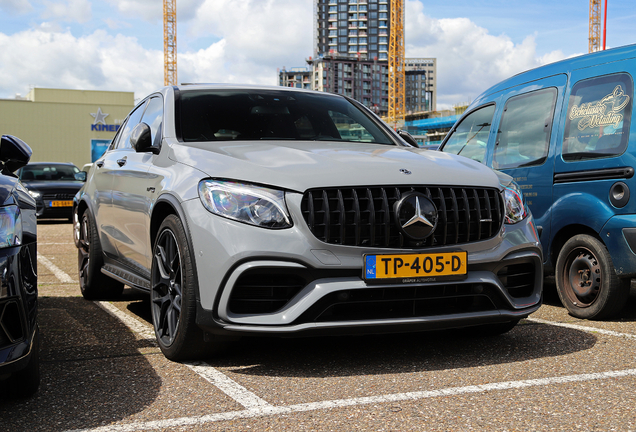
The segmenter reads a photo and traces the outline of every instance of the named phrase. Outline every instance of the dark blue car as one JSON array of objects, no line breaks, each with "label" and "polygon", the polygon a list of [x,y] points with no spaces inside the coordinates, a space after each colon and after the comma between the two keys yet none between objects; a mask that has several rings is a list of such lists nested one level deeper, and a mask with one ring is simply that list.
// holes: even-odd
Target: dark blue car
[{"label": "dark blue car", "polygon": [[36,392],[40,383],[39,362],[39,335],[37,321],[38,308],[37,273],[36,259],[37,255],[37,239],[36,202],[12,172],[27,164],[31,155],[31,148],[18,138],[5,135],[0,139],[0,391],[3,396],[28,396]]},{"label": "dark blue car", "polygon": [[636,44],[561,61],[519,74],[490,88],[477,98],[448,134],[441,147],[441,151],[464,155],[511,175],[519,185],[535,218],[543,247],[546,273],[554,272],[557,289],[562,302],[571,314],[579,318],[600,319],[616,315],[624,305],[629,294],[631,280],[636,274],[636,196],[631,198],[631,191],[636,191],[634,168],[636,164],[636,128],[631,125],[634,97],[634,77],[636,73]]}]

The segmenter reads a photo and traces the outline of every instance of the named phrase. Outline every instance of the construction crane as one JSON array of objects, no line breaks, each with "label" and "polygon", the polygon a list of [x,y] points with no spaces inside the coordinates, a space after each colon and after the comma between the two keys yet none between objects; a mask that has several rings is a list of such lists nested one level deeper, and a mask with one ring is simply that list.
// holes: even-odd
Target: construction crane
[{"label": "construction crane", "polygon": [[404,32],[404,0],[390,0],[390,27],[388,61],[388,78],[389,82],[388,89],[388,122],[395,128],[402,125],[405,115],[405,55]]},{"label": "construction crane", "polygon": [[590,0],[589,7],[590,7],[589,16],[589,47],[588,52],[591,53],[600,50],[600,43],[601,39],[600,35],[601,31],[601,0]]},{"label": "construction crane", "polygon": [[164,85],[168,86],[177,84],[177,72],[176,29],[176,0],[164,0],[163,3],[164,29]]}]

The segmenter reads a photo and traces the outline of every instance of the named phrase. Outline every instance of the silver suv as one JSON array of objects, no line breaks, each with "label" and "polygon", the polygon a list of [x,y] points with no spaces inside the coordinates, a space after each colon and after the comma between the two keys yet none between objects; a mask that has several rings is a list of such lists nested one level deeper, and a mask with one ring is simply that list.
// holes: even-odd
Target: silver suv
[{"label": "silver suv", "polygon": [[190,85],[164,88],[144,99],[129,115],[104,155],[95,162],[74,201],[75,229],[81,292],[86,299],[113,298],[121,294],[124,284],[149,293],[155,334],[165,357],[175,360],[199,357],[223,346],[224,341],[243,335],[306,335],[320,333],[396,332],[477,326],[483,333],[503,333],[541,306],[542,252],[531,215],[526,210],[521,193],[512,179],[464,157],[414,148],[365,107],[343,96],[276,87]]}]

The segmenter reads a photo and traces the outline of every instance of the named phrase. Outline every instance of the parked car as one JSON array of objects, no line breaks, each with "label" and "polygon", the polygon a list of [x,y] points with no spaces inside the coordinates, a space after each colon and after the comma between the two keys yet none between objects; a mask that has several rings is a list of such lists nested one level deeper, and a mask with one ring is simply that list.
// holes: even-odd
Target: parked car
[{"label": "parked car", "polygon": [[84,184],[86,173],[81,171],[71,163],[47,162],[35,162],[28,165],[18,170],[17,175],[37,202],[37,216],[41,218],[64,218],[72,221],[73,211],[72,202],[74,196]]},{"label": "parked car", "polygon": [[600,319],[615,316],[625,304],[629,294],[631,280],[636,274],[636,202],[631,195],[631,190],[636,190],[634,174],[634,158],[636,154],[635,127],[631,124],[634,95],[633,77],[636,73],[636,45],[623,47],[560,61],[517,75],[490,88],[477,98],[445,138],[441,148],[443,152],[464,155],[511,175],[519,184],[535,218],[543,247],[546,273],[555,275],[556,287],[561,300],[570,313],[579,318]]},{"label": "parked car", "polygon": [[503,333],[540,307],[542,283],[541,249],[531,215],[527,212],[518,188],[511,179],[467,158],[414,148],[360,103],[338,95],[276,87],[186,85],[165,88],[143,99],[128,116],[104,155],[90,169],[87,181],[74,200],[75,232],[81,293],[86,299],[113,298],[122,292],[123,284],[148,292],[156,338],[166,358],[177,360],[197,357],[222,346],[225,340],[242,335],[297,336],[324,333],[397,332],[477,326],[484,333]]},{"label": "parked car", "polygon": [[32,153],[28,145],[16,137],[5,135],[0,139],[0,232],[0,389],[5,394],[22,397],[28,396],[36,392],[40,384],[39,361],[39,332],[37,323],[38,305],[37,265],[36,260],[37,246],[36,202],[12,172],[27,164]]}]

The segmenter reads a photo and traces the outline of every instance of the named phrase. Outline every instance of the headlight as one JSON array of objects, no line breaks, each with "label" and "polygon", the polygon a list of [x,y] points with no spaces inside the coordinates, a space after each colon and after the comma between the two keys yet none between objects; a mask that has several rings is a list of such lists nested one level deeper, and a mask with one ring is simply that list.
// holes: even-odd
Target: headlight
[{"label": "headlight", "polygon": [[37,191],[35,191],[29,190],[28,193],[35,199],[37,199],[41,197],[41,193]]},{"label": "headlight", "polygon": [[513,180],[511,182],[504,186],[505,212],[505,223],[510,224],[514,224],[523,220],[527,215],[522,193],[518,185]]},{"label": "headlight", "polygon": [[214,180],[204,180],[199,183],[199,196],[206,209],[215,214],[238,221],[262,227],[277,229],[292,227],[292,223],[286,208],[283,191],[247,184],[228,181]]},{"label": "headlight", "polygon": [[10,205],[12,206],[0,207],[0,248],[2,248],[20,245],[22,242],[22,225],[20,209],[14,205]]}]

